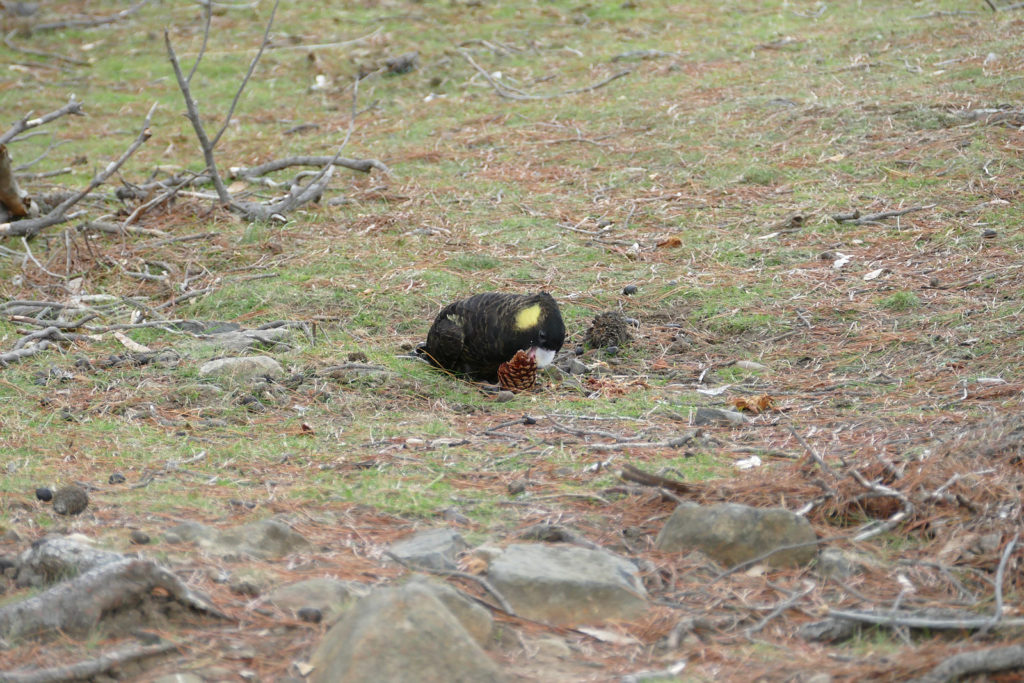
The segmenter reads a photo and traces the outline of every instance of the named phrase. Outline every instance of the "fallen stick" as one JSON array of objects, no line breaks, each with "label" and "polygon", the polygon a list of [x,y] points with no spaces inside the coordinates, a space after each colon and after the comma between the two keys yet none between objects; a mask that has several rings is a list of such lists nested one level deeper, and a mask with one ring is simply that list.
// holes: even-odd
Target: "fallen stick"
[{"label": "fallen stick", "polygon": [[909,683],[943,683],[956,680],[969,674],[986,673],[1024,668],[1024,645],[1013,645],[1004,647],[992,648],[957,654],[946,659],[928,673],[918,679],[912,679]]},{"label": "fallen stick", "polygon": [[667,489],[676,493],[689,494],[700,492],[703,488],[695,485],[649,473],[629,464],[624,464],[619,477],[623,480],[657,488]]},{"label": "fallen stick", "polygon": [[910,213],[934,208],[937,204],[931,204],[927,205],[920,205],[898,210],[894,210],[865,215],[856,215],[860,212],[854,212],[854,214],[836,214],[832,215],[832,219],[840,223],[848,222],[852,225],[859,225],[876,224],[885,219],[902,216]]},{"label": "fallen stick", "polygon": [[79,17],[63,20],[38,24],[31,27],[31,31],[35,33],[43,31],[58,30],[72,27],[77,28],[101,26],[113,23],[129,17],[135,14],[148,3],[148,0],[142,0],[136,4],[115,14],[102,17]]},{"label": "fallen stick", "polygon": [[321,167],[327,164],[344,167],[360,172],[369,173],[373,168],[385,173],[390,173],[390,169],[383,163],[375,159],[351,159],[343,157],[319,156],[297,156],[272,161],[252,167],[231,167],[228,172],[231,178],[255,179],[272,172],[295,166],[317,166]]},{"label": "fallen stick", "polygon": [[83,636],[96,626],[104,614],[146,598],[155,589],[160,588],[179,602],[193,609],[226,619],[230,619],[199,595],[194,593],[171,572],[149,561],[132,558],[122,560],[99,566],[73,579],[57,584],[44,592],[27,599],[0,607],[0,638],[7,640],[63,632],[73,636]]},{"label": "fallen stick", "polygon": [[632,73],[632,70],[625,70],[618,72],[607,78],[592,85],[560,92],[535,95],[527,93],[516,92],[512,89],[497,82],[489,73],[473,60],[467,52],[459,49],[459,54],[485,78],[499,96],[505,99],[524,101],[529,100],[540,100],[551,99],[568,95],[593,91]]},{"label": "fallen stick", "polygon": [[138,647],[133,645],[115,650],[101,655],[95,658],[67,665],[41,669],[0,671],[0,681],[7,683],[57,683],[70,681],[91,679],[111,671],[128,663],[177,650],[179,645],[171,641],[158,644]]}]

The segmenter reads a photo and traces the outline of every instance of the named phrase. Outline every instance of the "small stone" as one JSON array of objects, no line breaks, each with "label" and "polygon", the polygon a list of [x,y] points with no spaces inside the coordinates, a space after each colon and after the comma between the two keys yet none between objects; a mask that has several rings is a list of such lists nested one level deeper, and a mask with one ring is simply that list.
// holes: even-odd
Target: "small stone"
[{"label": "small stone", "polygon": [[126,479],[125,475],[119,472],[115,472],[110,475],[108,479],[108,483],[112,485],[125,483]]},{"label": "small stone", "polygon": [[355,363],[367,363],[369,359],[366,354],[360,351],[350,352],[347,356],[347,361]]},{"label": "small stone", "polygon": [[40,487],[35,490],[35,495],[37,499],[46,502],[52,500],[53,496],[52,490],[46,487]]},{"label": "small stone", "polygon": [[144,532],[140,530],[132,530],[130,534],[130,539],[131,543],[138,545],[144,545],[149,544],[151,540],[149,535]]},{"label": "small stone", "polygon": [[982,237],[986,239],[991,239],[995,238],[998,234],[996,230],[992,229],[985,229],[982,233]]},{"label": "small stone", "polygon": [[619,348],[616,346],[609,346],[604,349],[605,354],[609,356],[616,356],[619,352]]},{"label": "small stone", "polygon": [[638,287],[635,285],[628,285],[623,288],[622,293],[627,296],[636,294],[638,291]]},{"label": "small stone", "polygon": [[819,260],[828,261],[834,261],[837,257],[836,252],[832,251],[824,251],[818,255]]},{"label": "small stone", "polygon": [[589,369],[583,362],[576,358],[571,358],[567,364],[566,369],[571,375],[578,375],[587,373]]},{"label": "small stone", "polygon": [[78,515],[86,509],[89,501],[88,496],[85,490],[75,485],[70,485],[58,490],[53,496],[53,507],[55,512],[62,515]]},{"label": "small stone", "polygon": [[512,391],[504,390],[500,390],[495,396],[495,401],[499,403],[508,402],[514,400],[515,395]]},{"label": "small stone", "polygon": [[510,495],[518,495],[525,492],[527,483],[523,480],[517,480],[509,483],[507,486],[508,491]]},{"label": "small stone", "polygon": [[296,616],[302,621],[309,623],[320,623],[323,618],[323,614],[320,609],[312,607],[303,607],[297,611]]}]

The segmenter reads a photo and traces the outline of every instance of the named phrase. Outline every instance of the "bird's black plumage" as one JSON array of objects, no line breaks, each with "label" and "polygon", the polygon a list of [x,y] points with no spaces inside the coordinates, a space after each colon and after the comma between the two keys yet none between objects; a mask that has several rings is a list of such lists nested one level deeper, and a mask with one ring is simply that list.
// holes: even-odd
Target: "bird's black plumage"
[{"label": "bird's black plumage", "polygon": [[564,345],[565,327],[557,304],[550,294],[542,292],[534,295],[523,295],[504,293],[483,293],[447,305],[440,311],[429,330],[426,341],[416,351],[434,365],[483,381],[496,382],[498,366],[510,360],[519,349],[534,354],[547,352],[547,360]]}]

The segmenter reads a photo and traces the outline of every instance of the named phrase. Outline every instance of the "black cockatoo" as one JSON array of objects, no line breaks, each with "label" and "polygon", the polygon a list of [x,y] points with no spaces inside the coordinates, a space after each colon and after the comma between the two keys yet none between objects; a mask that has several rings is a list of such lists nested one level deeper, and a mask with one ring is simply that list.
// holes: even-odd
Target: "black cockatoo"
[{"label": "black cockatoo", "polygon": [[565,327],[557,304],[550,294],[542,292],[537,294],[523,295],[504,293],[482,293],[447,305],[440,311],[429,330],[426,342],[417,348],[417,353],[436,366],[482,381],[497,382],[499,366],[509,361],[522,349],[541,368],[549,365],[564,343]]}]

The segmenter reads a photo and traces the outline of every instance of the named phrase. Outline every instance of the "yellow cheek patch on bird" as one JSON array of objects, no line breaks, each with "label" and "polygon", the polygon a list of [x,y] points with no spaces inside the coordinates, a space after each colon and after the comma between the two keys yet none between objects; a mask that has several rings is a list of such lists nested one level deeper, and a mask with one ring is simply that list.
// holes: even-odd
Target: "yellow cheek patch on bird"
[{"label": "yellow cheek patch on bird", "polygon": [[521,310],[516,314],[515,321],[515,329],[518,331],[528,330],[537,326],[541,315],[541,307],[538,303]]}]

